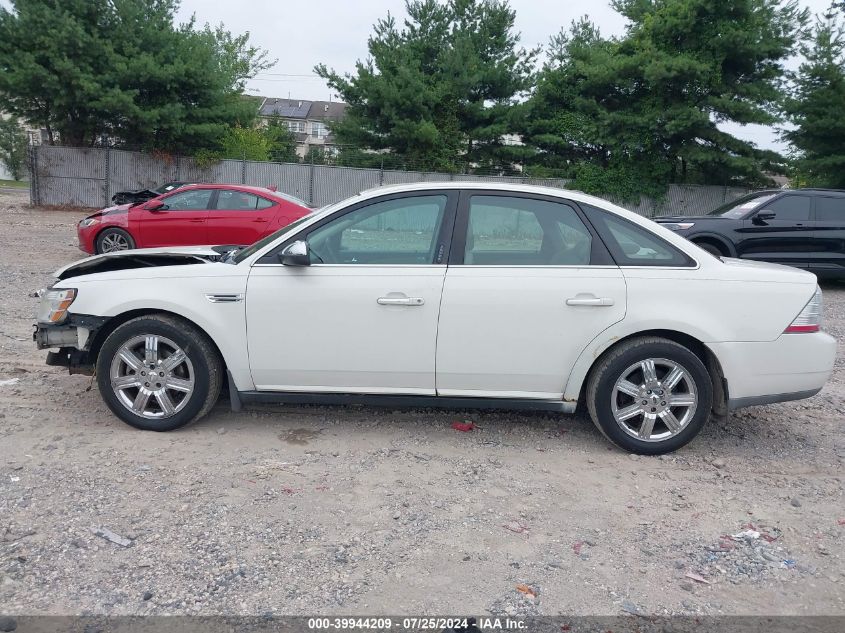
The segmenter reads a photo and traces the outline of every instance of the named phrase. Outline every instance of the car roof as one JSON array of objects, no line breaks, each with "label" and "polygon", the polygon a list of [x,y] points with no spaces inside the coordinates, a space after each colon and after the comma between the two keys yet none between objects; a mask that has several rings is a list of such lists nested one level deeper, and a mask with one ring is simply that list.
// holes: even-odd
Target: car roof
[{"label": "car roof", "polygon": [[178,191],[188,191],[196,189],[228,189],[248,193],[252,193],[263,196],[270,197],[302,205],[307,208],[307,204],[298,198],[289,194],[264,187],[240,184],[212,183],[195,183],[180,187]]},{"label": "car roof", "polygon": [[508,182],[470,181],[459,181],[451,181],[410,183],[382,186],[362,191],[359,195],[362,199],[394,193],[402,193],[418,191],[441,190],[481,190],[523,193],[531,193],[556,197],[566,198],[573,201],[606,206],[610,204],[615,207],[621,208],[603,199],[578,191],[554,187]]}]

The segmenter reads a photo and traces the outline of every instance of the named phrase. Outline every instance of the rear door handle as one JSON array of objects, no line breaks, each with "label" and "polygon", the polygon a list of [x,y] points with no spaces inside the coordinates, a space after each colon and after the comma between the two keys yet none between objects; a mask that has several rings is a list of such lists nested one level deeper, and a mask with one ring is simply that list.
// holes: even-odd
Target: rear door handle
[{"label": "rear door handle", "polygon": [[380,305],[414,306],[422,306],[425,302],[423,298],[419,297],[379,297],[376,302]]},{"label": "rear door handle", "polygon": [[614,300],[611,298],[579,295],[575,297],[566,300],[566,304],[570,306],[610,306],[614,305]]},{"label": "rear door handle", "polygon": [[200,223],[205,222],[205,219],[203,218],[199,218],[195,219],[190,219],[189,222],[194,223]]}]

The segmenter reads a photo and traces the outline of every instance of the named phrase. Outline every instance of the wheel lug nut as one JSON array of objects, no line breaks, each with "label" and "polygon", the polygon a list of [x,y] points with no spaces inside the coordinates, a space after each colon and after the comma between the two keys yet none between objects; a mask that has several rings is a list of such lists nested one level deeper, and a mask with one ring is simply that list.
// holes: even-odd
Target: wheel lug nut
[{"label": "wheel lug nut", "polygon": [[647,400],[643,400],[642,403],[643,405],[647,405],[648,404]]},{"label": "wheel lug nut", "polygon": [[656,412],[656,408],[652,407],[651,410],[651,412]]},{"label": "wheel lug nut", "polygon": [[150,386],[150,383],[149,382],[145,382],[145,386],[148,387]]},{"label": "wheel lug nut", "polygon": [[666,404],[665,400],[664,402],[663,400],[661,403],[661,406],[665,406]]}]

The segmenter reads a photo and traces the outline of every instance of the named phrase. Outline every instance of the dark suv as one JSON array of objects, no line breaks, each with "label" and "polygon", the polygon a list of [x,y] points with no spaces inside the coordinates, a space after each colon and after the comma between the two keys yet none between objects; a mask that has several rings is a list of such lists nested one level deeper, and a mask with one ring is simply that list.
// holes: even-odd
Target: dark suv
[{"label": "dark suv", "polygon": [[654,220],[687,238],[714,255],[766,261],[807,269],[821,277],[845,277],[845,190],[796,189],[792,190],[767,190],[752,193],[724,205],[702,216],[686,217],[659,217]]}]

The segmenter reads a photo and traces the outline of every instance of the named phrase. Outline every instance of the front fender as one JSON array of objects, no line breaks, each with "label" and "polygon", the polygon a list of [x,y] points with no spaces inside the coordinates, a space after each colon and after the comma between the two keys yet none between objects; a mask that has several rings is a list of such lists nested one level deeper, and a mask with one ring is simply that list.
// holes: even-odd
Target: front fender
[{"label": "front fender", "polygon": [[[193,323],[206,333],[219,350],[239,390],[253,390],[254,386],[249,369],[245,315],[245,277],[236,276],[221,277],[209,276],[167,280],[166,284],[156,279],[134,279],[120,285],[107,281],[85,281],[82,277],[68,280],[80,290],[69,312],[114,318],[136,311],[151,312],[158,311],[170,313]],[[209,299],[224,295],[228,300],[220,302]]]}]

